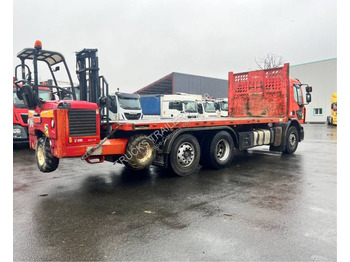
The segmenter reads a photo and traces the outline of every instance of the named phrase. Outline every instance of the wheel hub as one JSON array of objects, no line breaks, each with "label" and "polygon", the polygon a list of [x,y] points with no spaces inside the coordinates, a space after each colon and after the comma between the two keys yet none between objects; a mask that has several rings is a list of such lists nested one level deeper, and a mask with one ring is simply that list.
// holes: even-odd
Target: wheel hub
[{"label": "wheel hub", "polygon": [[41,144],[39,147],[38,145],[37,152],[37,158],[40,165],[43,165],[45,161],[43,146]]},{"label": "wheel hub", "polygon": [[230,150],[229,148],[229,144],[227,140],[226,139],[222,139],[217,143],[216,150],[216,154],[218,159],[222,161],[224,161],[228,158]]},{"label": "wheel hub", "polygon": [[177,159],[180,164],[185,167],[191,165],[194,159],[195,153],[194,154],[194,149],[192,145],[186,142],[186,143],[181,144],[179,148],[178,149],[177,155]]},{"label": "wheel hub", "polygon": [[148,144],[144,149],[140,150],[139,151],[137,157],[139,161],[143,163],[149,160],[152,155],[152,149],[151,145]]},{"label": "wheel hub", "polygon": [[290,146],[293,147],[296,145],[296,137],[294,133],[291,133],[289,139]]}]

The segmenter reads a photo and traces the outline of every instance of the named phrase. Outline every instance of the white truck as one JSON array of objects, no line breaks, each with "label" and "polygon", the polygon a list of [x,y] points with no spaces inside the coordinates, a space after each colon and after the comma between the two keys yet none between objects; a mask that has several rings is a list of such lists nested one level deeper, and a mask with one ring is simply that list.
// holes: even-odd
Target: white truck
[{"label": "white truck", "polygon": [[201,118],[218,117],[220,116],[217,111],[216,109],[216,105],[215,100],[209,99],[200,99],[202,100],[197,100],[197,104],[199,116]]},{"label": "white truck", "polygon": [[224,117],[228,117],[228,98],[218,98],[215,100],[216,104],[216,108],[218,115],[219,116]]},{"label": "white truck", "polygon": [[108,108],[109,108],[109,119],[112,121],[138,120],[143,118],[141,117],[143,117],[141,105],[140,100],[140,96],[137,94],[132,94],[116,92],[115,95],[110,95],[110,104]]},{"label": "white truck", "polygon": [[173,119],[181,116],[183,118],[198,118],[198,115],[196,99],[190,95],[184,94],[172,94],[166,95],[158,94],[156,95],[142,95],[140,98],[142,109],[143,114],[145,119],[152,119],[156,118],[167,119]]}]

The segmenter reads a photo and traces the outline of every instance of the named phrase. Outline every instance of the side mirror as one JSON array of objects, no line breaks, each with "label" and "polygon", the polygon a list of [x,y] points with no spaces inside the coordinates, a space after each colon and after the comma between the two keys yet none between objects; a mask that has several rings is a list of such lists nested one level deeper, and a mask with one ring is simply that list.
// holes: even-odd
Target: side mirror
[{"label": "side mirror", "polygon": [[309,103],[311,102],[311,95],[312,94],[308,93],[306,95],[306,102]]},{"label": "side mirror", "polygon": [[51,71],[56,72],[60,70],[60,68],[61,67],[57,66]]},{"label": "side mirror", "polygon": [[312,92],[312,87],[310,86],[306,86],[306,92],[308,93]]}]

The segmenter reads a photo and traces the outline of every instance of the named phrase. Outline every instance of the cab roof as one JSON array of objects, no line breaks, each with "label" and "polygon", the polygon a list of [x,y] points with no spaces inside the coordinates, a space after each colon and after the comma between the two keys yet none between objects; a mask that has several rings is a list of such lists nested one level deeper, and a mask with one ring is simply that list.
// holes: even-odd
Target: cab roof
[{"label": "cab roof", "polygon": [[[46,62],[49,66],[52,66],[61,62],[65,60],[63,55],[57,52],[53,51],[43,50],[39,50],[38,53],[38,61],[42,61]],[[33,60],[34,56],[33,54],[35,49],[33,48],[25,48],[17,54],[17,57],[24,60],[26,59]]]}]

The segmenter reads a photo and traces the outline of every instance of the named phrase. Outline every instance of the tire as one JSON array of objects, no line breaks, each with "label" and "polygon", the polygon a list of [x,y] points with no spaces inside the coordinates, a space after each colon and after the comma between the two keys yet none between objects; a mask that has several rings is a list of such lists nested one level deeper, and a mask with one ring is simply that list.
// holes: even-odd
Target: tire
[{"label": "tire", "polygon": [[156,153],[154,147],[154,143],[148,136],[144,135],[134,135],[129,139],[125,151],[125,155],[128,162],[124,162],[125,166],[135,170],[141,170],[149,167],[153,163]]},{"label": "tire", "polygon": [[220,131],[209,138],[203,151],[204,153],[202,162],[205,162],[207,166],[216,169],[221,169],[230,166],[233,160],[234,156],[234,143],[232,137],[228,132],[224,131]]},{"label": "tire", "polygon": [[299,139],[299,135],[296,127],[294,126],[290,126],[287,132],[286,139],[286,143],[285,150],[282,152],[285,154],[293,154],[296,150],[298,146]]},{"label": "tire", "polygon": [[46,173],[55,171],[57,168],[59,163],[59,159],[56,157],[52,155],[49,140],[45,137],[40,137],[37,141],[36,145],[35,156],[36,162],[38,167],[41,172],[45,172]]},{"label": "tire", "polygon": [[179,176],[187,176],[191,174],[195,171],[198,166],[200,158],[200,146],[197,139],[193,135],[187,134],[183,134],[176,138],[173,144],[171,149],[169,159],[170,157],[170,165],[175,174]]}]

